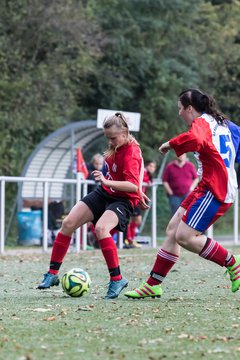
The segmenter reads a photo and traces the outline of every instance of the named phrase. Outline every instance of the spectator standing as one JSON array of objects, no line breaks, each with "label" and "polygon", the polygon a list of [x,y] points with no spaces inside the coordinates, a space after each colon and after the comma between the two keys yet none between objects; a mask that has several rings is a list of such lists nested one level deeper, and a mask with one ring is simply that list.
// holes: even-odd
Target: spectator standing
[{"label": "spectator standing", "polygon": [[[98,170],[103,172],[104,174],[104,156],[99,153],[97,153],[93,155],[93,156],[90,163],[87,164],[88,174],[87,180],[95,180],[94,176],[92,172],[95,170]],[[96,188],[97,184],[89,184],[88,187],[88,193],[92,191]]]},{"label": "spectator standing", "polygon": [[168,164],[165,169],[162,177],[163,185],[166,191],[169,200],[169,204],[171,212],[171,215],[174,215],[181,203],[192,190],[197,186],[198,182],[198,178],[195,166],[187,158],[186,154],[184,153]]}]

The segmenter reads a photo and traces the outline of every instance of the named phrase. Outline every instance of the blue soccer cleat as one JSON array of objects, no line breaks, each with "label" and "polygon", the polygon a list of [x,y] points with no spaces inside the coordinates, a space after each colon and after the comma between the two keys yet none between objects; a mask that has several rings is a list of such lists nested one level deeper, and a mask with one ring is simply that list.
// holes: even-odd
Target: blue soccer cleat
[{"label": "blue soccer cleat", "polygon": [[128,286],[128,280],[124,278],[120,279],[122,280],[116,281],[110,281],[109,283],[109,287],[107,293],[105,297],[105,299],[113,299],[118,297],[120,293],[124,288]]},{"label": "blue soccer cleat", "polygon": [[44,273],[44,277],[42,281],[38,287],[36,288],[41,289],[47,289],[51,287],[52,286],[58,286],[60,282],[58,276],[53,274],[50,274],[49,272],[45,274]]}]

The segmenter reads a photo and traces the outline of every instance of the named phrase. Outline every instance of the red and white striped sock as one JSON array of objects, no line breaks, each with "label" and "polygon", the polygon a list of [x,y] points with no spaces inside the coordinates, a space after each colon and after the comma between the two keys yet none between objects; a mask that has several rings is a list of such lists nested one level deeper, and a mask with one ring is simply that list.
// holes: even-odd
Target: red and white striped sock
[{"label": "red and white striped sock", "polygon": [[217,242],[214,240],[210,238],[207,238],[205,245],[202,250],[199,254],[200,257],[204,258],[213,262],[221,266],[225,266],[226,259],[228,254],[228,251]]},{"label": "red and white striped sock", "polygon": [[230,253],[228,253],[226,258],[225,261],[225,267],[230,267],[234,265],[236,261],[234,255],[233,255]]},{"label": "red and white striped sock", "polygon": [[155,263],[151,272],[151,275],[147,281],[148,284],[152,286],[160,284],[174,265],[178,260],[179,256],[166,251],[162,249],[159,249]]}]

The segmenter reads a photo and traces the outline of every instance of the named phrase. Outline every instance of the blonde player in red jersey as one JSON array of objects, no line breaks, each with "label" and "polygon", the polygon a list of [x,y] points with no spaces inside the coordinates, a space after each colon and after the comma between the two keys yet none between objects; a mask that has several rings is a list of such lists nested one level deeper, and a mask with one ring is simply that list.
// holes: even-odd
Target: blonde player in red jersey
[{"label": "blonde player in red jersey", "polygon": [[197,89],[187,89],[180,94],[178,103],[179,115],[189,126],[189,130],[181,134],[160,146],[159,151],[165,155],[170,149],[174,149],[177,155],[193,151],[198,159],[201,180],[198,185],[187,197],[182,203],[168,225],[166,232],[166,238],[161,248],[158,252],[157,257],[149,278],[146,283],[132,291],[128,291],[125,295],[130,298],[161,297],[162,289],[160,285],[180,256],[180,248],[182,247],[206,259],[226,268],[232,283],[232,293],[240,289],[240,256],[234,256],[216,241],[204,235],[205,230],[227,211],[234,201],[237,189],[236,174],[234,164],[240,161],[240,127],[228,120],[217,109],[213,98]]},{"label": "blonde player in red jersey", "polygon": [[109,147],[105,154],[105,163],[107,171],[106,177],[101,171],[95,170],[92,173],[96,181],[101,183],[101,186],[97,188],[82,199],[73,207],[69,214],[63,221],[62,226],[54,242],[51,257],[49,270],[45,275],[38,289],[46,289],[59,284],[58,272],[69,247],[73,232],[79,227],[86,223],[91,222],[95,225],[95,229],[97,238],[108,268],[110,276],[109,287],[105,299],[112,299],[118,297],[123,288],[128,285],[128,280],[122,277],[120,270],[117,248],[110,232],[115,228],[120,231],[124,232],[134,207],[140,202],[143,208],[149,208],[145,201],[147,198],[142,191],[143,161],[139,145],[134,137],[130,134],[127,121],[122,113],[117,113],[104,121],[103,128],[104,133],[109,143]]}]

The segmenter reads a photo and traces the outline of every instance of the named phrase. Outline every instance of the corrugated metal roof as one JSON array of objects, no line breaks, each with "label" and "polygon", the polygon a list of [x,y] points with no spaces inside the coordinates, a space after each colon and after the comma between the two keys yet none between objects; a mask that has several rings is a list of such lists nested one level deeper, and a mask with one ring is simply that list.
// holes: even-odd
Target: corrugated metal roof
[{"label": "corrugated metal roof", "polygon": [[[61,178],[65,179],[69,173],[69,169],[71,169],[76,148],[81,148],[83,155],[90,143],[96,142],[104,135],[101,129],[96,128],[96,120],[86,120],[69,124],[57,130],[51,134],[40,143],[33,152],[27,161],[22,173],[22,176],[27,177],[50,178]],[[20,188],[18,197],[22,199],[34,199],[43,197],[43,183],[24,182]],[[57,200],[62,199],[64,195],[64,184],[58,183],[49,184],[49,198]]]}]

